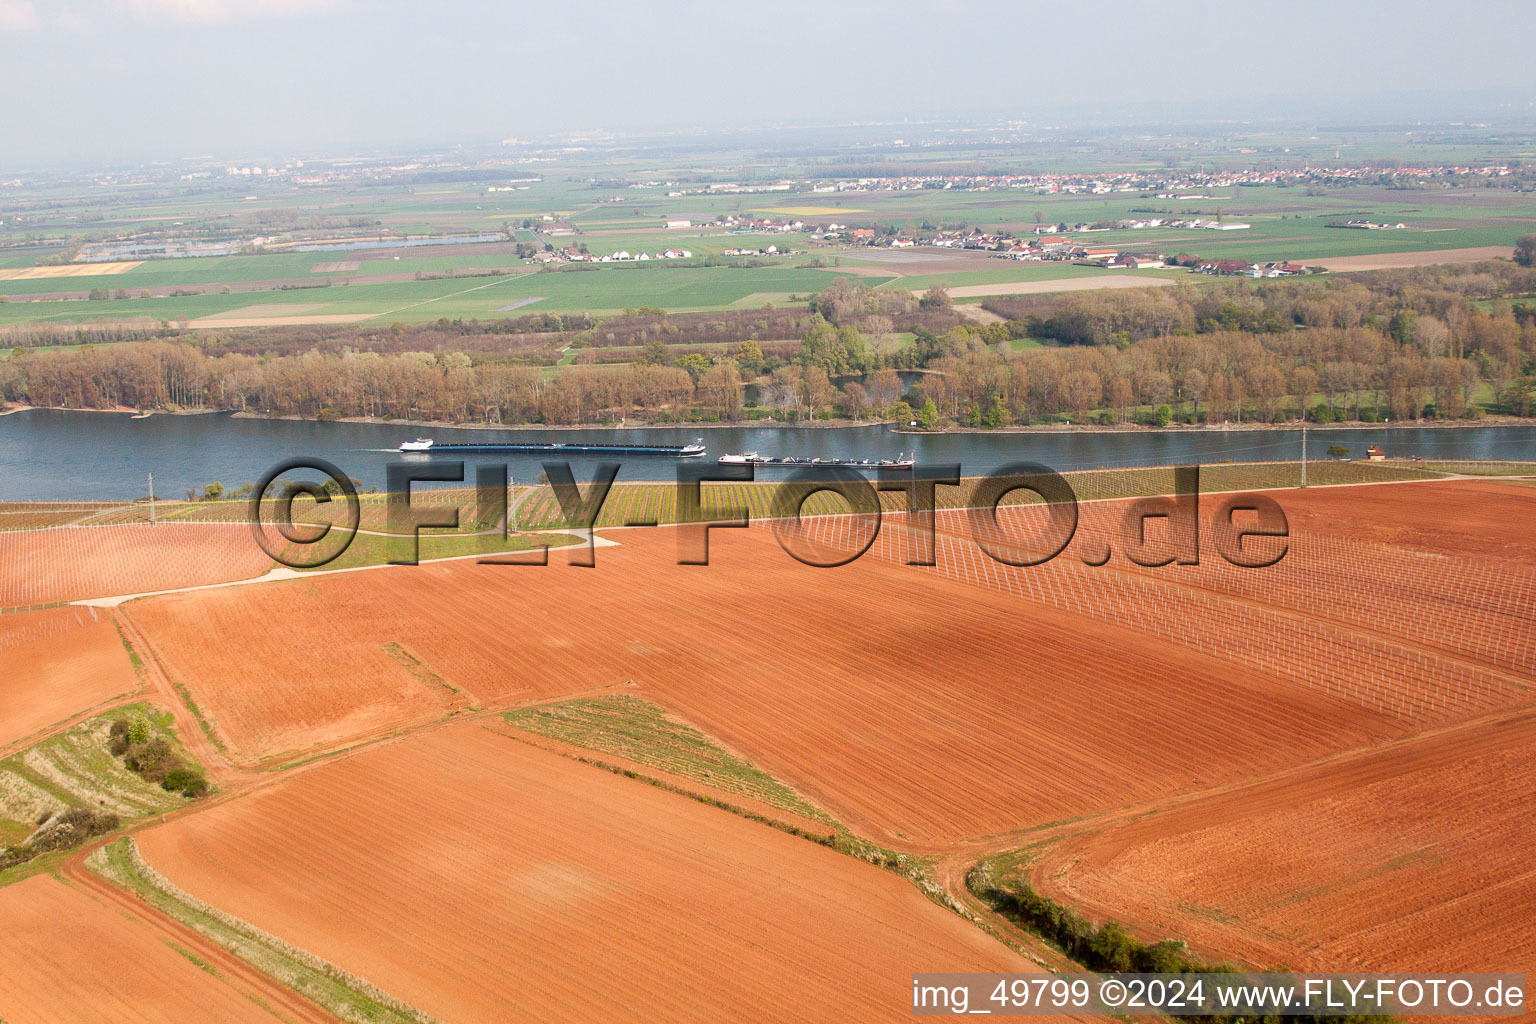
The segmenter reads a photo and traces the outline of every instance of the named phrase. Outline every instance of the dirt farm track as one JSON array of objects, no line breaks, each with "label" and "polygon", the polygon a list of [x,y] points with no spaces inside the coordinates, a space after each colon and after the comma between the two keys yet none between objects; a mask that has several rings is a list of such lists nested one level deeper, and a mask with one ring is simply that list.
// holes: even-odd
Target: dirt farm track
[{"label": "dirt farm track", "polygon": [[[770,524],[709,532],[710,565],[680,565],[677,527],[604,529],[594,568],[572,567],[557,549],[546,567],[489,566],[467,559],[270,579],[230,524],[30,530],[12,540],[47,604],[198,586],[103,607],[68,604],[0,615],[0,758],[118,704],[143,701],[173,713],[177,734],[218,786],[214,796],[132,827],[143,860],[184,898],[272,937],[436,1021],[718,1020],[725,1005],[743,1019],[907,1019],[911,972],[1072,969],[1059,952],[994,915],[965,888],[972,865],[1023,850],[1019,878],[1095,921],[1118,918],[1140,939],[1181,938],[1204,959],[1323,970],[1536,970],[1532,758],[1536,751],[1536,488],[1521,479],[1463,478],[1268,492],[1290,523],[1284,557],[1268,568],[1240,569],[1216,555],[1218,495],[1201,496],[1199,565],[1134,565],[1125,498],[1083,504],[1070,545],[1049,563],[1015,567],[982,555],[977,538],[1014,560],[1038,552],[1044,506],[1005,506],[993,527],[953,508],[937,514],[935,566],[908,565],[917,545],[901,516],[888,515],[866,555],[840,568],[813,568],[790,557]],[[0,1021],[75,1020],[57,988],[94,958],[137,980],[122,992],[90,989],[90,1005],[117,1019],[198,1020],[196,1004],[225,1019],[327,1019],[326,1011],[183,922],[92,873],[85,847],[0,890]],[[730,812],[730,777],[648,767],[638,746],[605,760],[598,741],[535,739],[517,717],[616,695],[637,700],[794,796],[792,814],[752,797]],[[799,539],[821,553],[858,547],[867,520],[825,515]],[[1149,527],[1141,552],[1172,550],[1177,536],[1163,522]],[[75,557],[73,573],[45,572],[96,537],[106,556]],[[637,725],[618,724],[606,739],[641,743]],[[892,871],[847,855],[875,846]],[[17,959],[58,966],[23,978]],[[1248,538],[1243,551],[1274,550],[1275,538]]]}]

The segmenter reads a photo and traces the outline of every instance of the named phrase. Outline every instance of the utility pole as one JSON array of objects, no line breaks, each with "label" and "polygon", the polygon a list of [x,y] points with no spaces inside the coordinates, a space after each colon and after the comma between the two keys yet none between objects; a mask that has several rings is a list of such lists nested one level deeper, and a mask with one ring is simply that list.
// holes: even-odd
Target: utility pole
[{"label": "utility pole", "polygon": [[504,526],[504,534],[510,534],[520,532],[517,523],[518,508],[513,475],[509,467],[507,484],[508,492],[508,516]]},{"label": "utility pole", "polygon": [[150,514],[150,518],[152,525],[155,521],[155,510],[153,484],[153,478],[152,473],[148,473],[148,480],[149,502]]},{"label": "utility pole", "polygon": [[1307,433],[1307,425],[1303,420],[1302,433],[1301,462],[1301,481],[1300,485],[1303,490],[1307,487],[1307,451],[1306,447]]}]

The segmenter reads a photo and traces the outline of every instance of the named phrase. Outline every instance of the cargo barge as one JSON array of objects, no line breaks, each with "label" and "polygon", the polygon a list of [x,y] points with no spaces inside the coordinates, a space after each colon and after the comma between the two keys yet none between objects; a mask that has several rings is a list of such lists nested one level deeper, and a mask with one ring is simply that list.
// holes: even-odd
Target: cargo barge
[{"label": "cargo barge", "polygon": [[515,443],[501,442],[437,444],[429,438],[419,438],[413,441],[401,442],[399,452],[420,454],[495,453],[533,455],[593,455],[654,456],[684,458],[701,457],[707,451],[701,439],[686,445],[668,445],[562,442]]},{"label": "cargo barge", "polygon": [[717,461],[722,464],[743,464],[786,467],[829,466],[868,469],[888,469],[911,468],[915,463],[915,457],[903,453],[895,459],[861,459],[763,456],[754,451],[742,454],[728,454],[720,456]]}]

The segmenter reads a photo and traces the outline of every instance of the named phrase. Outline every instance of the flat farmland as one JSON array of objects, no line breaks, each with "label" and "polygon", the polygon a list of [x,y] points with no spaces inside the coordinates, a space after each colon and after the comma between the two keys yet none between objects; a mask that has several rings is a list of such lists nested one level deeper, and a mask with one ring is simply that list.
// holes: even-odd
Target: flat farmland
[{"label": "flat farmland", "polygon": [[[458,317],[496,319],[499,307],[525,299],[528,312],[582,311],[615,313],[627,307],[659,306],[672,310],[723,309],[757,294],[805,294],[825,288],[839,272],[782,265],[758,267],[651,267],[631,264],[547,273],[511,273],[496,277],[425,280],[370,281],[300,289],[297,296],[316,305],[304,322],[344,322],[314,317],[366,319],[373,316],[416,322]],[[119,299],[46,299],[0,303],[0,324],[36,321],[75,322],[99,319],[193,321],[193,326],[232,326],[252,320],[238,313],[245,306],[289,303],[296,298],[295,290],[243,290],[222,295],[215,289],[192,295],[141,297],[142,287],[125,274],[100,287],[124,288],[129,296]],[[326,278],[309,273],[316,254],[295,254],[309,257],[295,275],[323,284]],[[57,282],[26,281],[27,290],[57,292]],[[249,260],[290,259],[286,257],[248,257]],[[88,285],[70,282],[77,290]]]},{"label": "flat farmland", "polygon": [[[1310,624],[1319,654],[1328,638],[1351,632],[1375,651],[1374,665],[1352,665],[1350,684],[1358,687],[1397,668],[1397,678],[1379,695],[1403,697],[1432,684],[1442,686],[1433,703],[1441,715],[1485,708],[1513,697],[1536,672],[1536,543],[1519,527],[1536,504],[1533,489],[1516,484],[1476,481],[1444,481],[1365,489],[1317,489],[1268,492],[1290,520],[1284,558],[1261,570],[1231,565],[1211,548],[1220,497],[1205,497],[1199,526],[1206,541],[1199,564],[1150,568],[1134,564],[1125,556],[1125,517],[1133,506],[1123,501],[1084,503],[1067,556],[1024,571],[995,565],[982,572],[971,557],[964,571],[1088,614],[1132,614],[1155,634],[1182,628],[1186,643],[1235,610],[1249,616],[1245,633],[1263,640],[1247,645],[1235,634],[1225,646],[1232,653],[1249,646],[1269,653],[1278,668],[1304,678],[1328,680],[1349,662],[1287,646],[1299,626]],[[1000,508],[997,532],[982,531],[1003,552],[1041,557],[1048,524],[1043,504]],[[974,527],[970,514],[946,511],[939,514],[939,529],[955,537],[969,537]],[[1147,554],[1170,558],[1167,526],[1151,520]],[[1122,554],[1101,570],[1079,564],[1112,549]],[[1491,523],[1484,538],[1469,538],[1478,518]],[[841,525],[831,519],[812,526],[815,532],[836,532]],[[905,561],[905,547],[886,556]],[[964,554],[949,540],[943,550]]]},{"label": "flat farmland", "polygon": [[0,561],[7,569],[0,581],[0,608],[114,596],[251,578],[267,571],[273,563],[256,544],[247,525],[209,523],[185,524],[161,523],[70,527],[57,529],[0,531]]},{"label": "flat farmland", "polygon": [[140,683],[110,613],[80,608],[59,608],[0,617],[0,749],[115,697],[133,692]]},{"label": "flat farmland", "polygon": [[997,295],[1030,294],[1057,292],[1173,286],[1178,278],[1166,276],[1153,276],[1150,272],[1134,271],[1120,272],[1120,276],[1110,276],[1116,272],[1104,271],[1103,276],[1059,279],[1055,278],[979,284],[967,284],[964,277],[956,277],[957,285],[948,289],[951,298],[957,299],[987,297]]},{"label": "flat farmland", "polygon": [[87,1020],[138,1022],[213,1020],[235,1024],[270,1024],[291,1018],[263,1008],[247,992],[211,969],[204,969],[180,953],[169,938],[110,905],[50,876],[36,876],[0,889],[0,1018],[17,1022],[71,1024]]},{"label": "flat farmland", "polygon": [[1197,952],[1312,970],[1419,971],[1529,971],[1536,967],[1536,940],[1528,924],[1536,910],[1536,873],[1528,811],[1536,797],[1536,714],[1525,709],[1426,735],[1172,806],[1121,824],[1072,836],[1045,848],[1031,871],[1035,886],[1091,914],[1115,916],[1150,936],[1185,937]]},{"label": "flat farmland", "polygon": [[1363,501],[1355,488],[1310,489],[1304,496],[1295,491],[1273,493],[1282,503],[1293,526],[1314,531],[1337,530],[1346,523],[1348,532],[1365,540],[1396,545],[1422,552],[1507,559],[1511,568],[1536,560],[1536,544],[1530,526],[1536,511],[1536,488],[1492,478],[1439,483],[1427,481],[1375,488]]},{"label": "flat farmland", "polygon": [[31,280],[67,278],[113,276],[122,274],[139,266],[141,261],[103,263],[77,264],[0,269],[0,281]]},{"label": "flat farmland", "polygon": [[[152,652],[159,658],[173,681],[188,687],[223,743],[248,760],[281,755],[299,755],[437,719],[457,694],[412,652],[418,641],[398,642],[409,630],[378,636],[324,610],[325,594],[341,576],[296,581],[274,592],[272,584],[176,595],[135,603],[127,614],[144,629]],[[196,664],[197,637],[220,638],[225,645],[219,669]],[[278,606],[266,604],[272,600],[292,604],[292,613],[252,621],[249,614],[274,615]],[[387,595],[390,587],[359,586],[362,593]],[[250,629],[259,621],[262,638],[253,649]],[[263,592],[254,602],[239,593],[251,588]],[[392,576],[406,570],[398,568],[381,571]],[[236,673],[233,678],[219,679],[224,670]]]},{"label": "flat farmland", "polygon": [[181,890],[315,954],[440,1020],[621,1021],[752,1019],[905,1019],[909,1013],[912,970],[1030,971],[1033,965],[885,871],[672,793],[638,784],[463,721],[314,768],[241,799],[140,835],[143,857]]},{"label": "flat farmland", "polygon": [[1483,246],[1462,249],[1417,251],[1323,258],[1312,261],[1317,265],[1335,271],[1362,271],[1420,266],[1424,265],[1468,263],[1510,257],[1510,246]]},{"label": "flat farmland", "polygon": [[[612,533],[621,546],[599,548],[596,569],[570,568],[557,550],[546,568],[441,563],[151,598],[125,607],[173,677],[184,683],[238,756],[251,759],[336,741],[342,719],[377,708],[381,728],[413,677],[439,680],[479,707],[626,686],[672,710],[861,830],[890,839],[935,842],[1006,831],[1270,770],[1399,734],[1408,726],[1396,716],[1117,624],[1093,622],[1043,601],[871,557],[834,571],[806,567],[783,552],[767,529],[715,531],[710,566],[678,566],[673,530],[636,530]],[[264,623],[258,656],[251,657],[250,624]],[[414,666],[410,675],[389,645],[402,644]],[[428,712],[413,695],[406,710]]]}]

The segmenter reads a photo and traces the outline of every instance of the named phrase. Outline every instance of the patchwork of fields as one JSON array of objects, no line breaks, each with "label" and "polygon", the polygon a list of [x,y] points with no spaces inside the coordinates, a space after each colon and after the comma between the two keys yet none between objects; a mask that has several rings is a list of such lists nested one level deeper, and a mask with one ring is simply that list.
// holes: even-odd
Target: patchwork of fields
[{"label": "patchwork of fields", "polygon": [[[1309,196],[1288,188],[1220,188],[1175,202],[1139,195],[1014,195],[957,190],[873,191],[831,201],[816,193],[786,194],[755,211],[763,216],[804,221],[802,230],[746,233],[711,223],[719,215],[740,216],[741,204],[723,196],[666,197],[641,187],[618,206],[551,179],[494,201],[478,190],[444,186],[427,196],[378,190],[368,207],[341,196],[325,210],[364,212],[397,232],[439,235],[505,233],[506,241],[311,252],[285,251],[282,246],[237,255],[37,266],[24,256],[0,261],[0,323],[153,320],[204,328],[337,323],[366,319],[412,322],[460,318],[494,319],[514,304],[527,311],[607,314],[645,305],[681,312],[792,303],[843,273],[870,277],[872,282],[919,291],[944,283],[960,298],[1125,285],[1127,273],[1153,283],[1162,272],[1019,263],[951,249],[889,250],[815,242],[805,232],[820,221],[893,225],[906,235],[920,234],[924,224],[960,223],[1028,235],[1039,223],[1090,224],[1162,217],[1221,216],[1250,226],[1232,231],[1160,228],[1078,231],[1076,241],[1113,248],[1261,261],[1287,259],[1347,271],[1508,256],[1516,238],[1536,224],[1536,202],[1514,190],[1470,188],[1407,191],[1352,184]],[[736,249],[794,250],[735,268],[632,263],[578,264],[545,274],[517,246],[540,248],[585,245],[594,256],[683,248],[698,260]],[[245,307],[286,302],[299,290],[314,308],[299,316],[265,317],[241,313]],[[191,216],[168,201],[112,210],[134,220]],[[691,227],[669,231],[648,206],[665,200],[669,216],[689,215]],[[515,228],[526,215],[558,216],[562,235],[544,234],[544,223]],[[1363,218],[1404,228],[1353,230],[1331,226]],[[222,207],[214,201],[196,213],[215,216]]]},{"label": "patchwork of fields", "polygon": [[722,1005],[762,1018],[807,1014],[845,1019],[890,1019],[907,996],[909,964],[930,962],[938,970],[1027,972],[1035,966],[918,893],[905,881],[828,849],[509,739],[474,723],[458,723],[305,772],[289,782],[144,836],[142,854],[178,887],[343,968],[440,1020],[717,1020]]},{"label": "patchwork of fields", "polygon": [[[783,1017],[786,991],[841,1019],[905,1018],[911,970],[1030,971],[1060,955],[995,919],[1000,939],[974,926],[964,868],[992,855],[1017,855],[1030,885],[1097,920],[1115,916],[1146,940],[1177,936],[1204,958],[1332,969],[1520,969],[1530,960],[1527,807],[1536,644],[1536,491],[1521,480],[1433,478],[1424,470],[1337,463],[1328,472],[1372,485],[1268,491],[1290,520],[1286,556],[1269,569],[1238,569],[1215,554],[1217,493],[1203,498],[1199,565],[1133,565],[1123,524],[1132,495],[1168,489],[1169,469],[1075,474],[1084,503],[1070,545],[1052,562],[1020,568],[981,555],[979,543],[1015,561],[1040,554],[1047,506],[1010,503],[979,521],[957,495],[936,515],[934,566],[910,566],[918,538],[893,507],[865,556],[837,569],[802,565],[782,544],[842,554],[861,547],[870,524],[858,515],[819,515],[795,541],[773,523],[710,532],[710,565],[678,565],[679,528],[605,528],[594,568],[479,565],[474,558],[240,583],[270,563],[242,560],[222,505],[165,506],[213,522],[134,523],[135,507],[6,507],[16,544],[40,560],[63,536],[111,554],[49,584],[36,603],[202,584],[108,609],[68,606],[0,616],[0,744],[10,743],[10,799],[89,782],[137,818],[143,799],[174,812],[135,831],[136,849],[54,855],[60,877],[0,878],[0,949],[78,971],[78,951],[111,947],[112,971],[148,972],[136,987],[91,995],[107,1007],[131,996],[155,1019],[233,998],[291,1019],[322,1020],[339,1005],[383,1006],[389,1020],[717,1019],[720,1004]],[[112,706],[174,709],[174,731],[221,789],[216,801],[196,807],[93,759]],[[0,1017],[50,1020],[66,1013],[45,974],[0,985]],[[636,485],[614,495],[614,515],[672,517],[664,488]],[[1207,492],[1273,483],[1276,466],[1212,466]],[[529,519],[551,515],[541,488],[523,498]],[[1177,534],[1155,527],[1146,550],[1171,550]],[[767,512],[754,491],[719,495]]]}]

